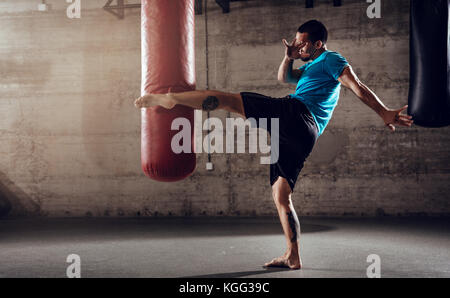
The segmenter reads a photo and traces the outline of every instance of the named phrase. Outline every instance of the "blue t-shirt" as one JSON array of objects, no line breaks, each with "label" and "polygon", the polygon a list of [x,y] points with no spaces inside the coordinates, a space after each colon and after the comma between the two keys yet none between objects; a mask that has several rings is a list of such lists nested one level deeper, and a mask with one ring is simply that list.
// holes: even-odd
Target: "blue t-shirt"
[{"label": "blue t-shirt", "polygon": [[302,72],[296,88],[295,94],[290,94],[291,97],[301,100],[308,108],[316,122],[319,129],[318,136],[321,135],[331,118],[333,112],[338,102],[340,91],[340,83],[338,79],[345,67],[349,65],[345,58],[336,52],[326,51],[313,61],[306,64],[299,68]]}]

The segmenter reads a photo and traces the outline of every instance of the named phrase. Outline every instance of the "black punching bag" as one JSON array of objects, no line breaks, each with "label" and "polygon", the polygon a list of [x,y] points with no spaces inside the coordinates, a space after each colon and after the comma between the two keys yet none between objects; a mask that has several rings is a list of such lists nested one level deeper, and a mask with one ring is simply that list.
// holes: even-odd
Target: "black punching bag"
[{"label": "black punching bag", "polygon": [[411,0],[410,33],[410,77],[409,100],[408,114],[413,116],[414,123],[421,126],[428,127],[441,127],[450,125],[450,111],[449,50],[449,18],[450,0]]}]

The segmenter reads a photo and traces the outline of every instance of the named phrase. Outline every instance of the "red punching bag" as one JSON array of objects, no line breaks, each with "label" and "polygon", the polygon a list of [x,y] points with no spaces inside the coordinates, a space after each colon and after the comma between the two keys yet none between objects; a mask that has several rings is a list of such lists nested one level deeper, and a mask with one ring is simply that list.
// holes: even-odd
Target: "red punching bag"
[{"label": "red punching bag", "polygon": [[[195,90],[194,13],[194,0],[142,0],[141,17],[142,62],[142,75],[141,96],[151,93],[158,94],[172,92],[172,93]],[[168,110],[160,106],[141,109],[141,165],[146,175],[154,180],[167,182],[181,180],[188,176],[195,170],[196,158],[194,151],[194,109],[185,106],[177,105],[172,109]],[[187,153],[174,153],[171,148],[172,137],[180,131],[171,129],[172,121],[179,117],[187,118],[191,125],[191,150]]]}]

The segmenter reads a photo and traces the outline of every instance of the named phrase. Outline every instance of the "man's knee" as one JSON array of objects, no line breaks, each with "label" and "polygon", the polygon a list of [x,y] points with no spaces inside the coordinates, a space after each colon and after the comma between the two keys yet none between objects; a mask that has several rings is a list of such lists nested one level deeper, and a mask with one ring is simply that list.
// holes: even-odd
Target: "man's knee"
[{"label": "man's knee", "polygon": [[230,104],[231,112],[237,113],[242,115],[245,116],[244,110],[242,97],[241,97],[240,93],[233,93],[231,94],[230,95]]},{"label": "man's knee", "polygon": [[277,181],[273,184],[272,189],[272,193],[274,200],[276,204],[289,204],[290,196],[292,192],[289,184],[287,180],[283,177],[278,177]]}]

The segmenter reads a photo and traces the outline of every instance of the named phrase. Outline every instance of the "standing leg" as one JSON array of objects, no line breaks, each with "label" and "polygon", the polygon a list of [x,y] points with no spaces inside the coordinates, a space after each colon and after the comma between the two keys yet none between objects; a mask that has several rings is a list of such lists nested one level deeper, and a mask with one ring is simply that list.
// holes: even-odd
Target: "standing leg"
[{"label": "standing leg", "polygon": [[292,203],[291,197],[292,191],[286,179],[280,176],[277,181],[273,185],[273,196],[287,243],[287,250],[283,256],[274,259],[270,262],[266,263],[264,267],[288,267],[292,269],[300,269],[302,265],[299,250],[300,224]]},{"label": "standing leg", "polygon": [[157,94],[149,94],[138,98],[135,102],[135,107],[142,108],[160,105],[168,109],[172,108],[177,104],[188,106],[196,109],[209,110],[222,109],[230,112],[237,113],[245,117],[245,116],[242,98],[240,94],[221,92],[222,91],[204,90],[198,90],[194,91],[190,91],[177,93]]}]

